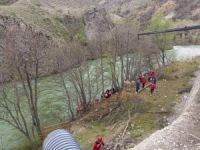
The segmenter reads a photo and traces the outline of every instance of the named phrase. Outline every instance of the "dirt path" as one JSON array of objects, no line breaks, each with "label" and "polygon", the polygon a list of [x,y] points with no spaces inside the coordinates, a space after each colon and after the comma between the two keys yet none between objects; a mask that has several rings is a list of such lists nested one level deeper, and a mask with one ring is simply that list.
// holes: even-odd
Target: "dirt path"
[{"label": "dirt path", "polygon": [[176,115],[178,116],[180,112],[181,114],[172,124],[168,126],[163,129],[156,132],[136,146],[135,148],[129,149],[130,150],[200,150],[200,69],[197,73],[196,71],[196,76],[197,76],[190,94],[182,96],[186,99],[183,99],[181,104],[176,107],[178,110]]}]

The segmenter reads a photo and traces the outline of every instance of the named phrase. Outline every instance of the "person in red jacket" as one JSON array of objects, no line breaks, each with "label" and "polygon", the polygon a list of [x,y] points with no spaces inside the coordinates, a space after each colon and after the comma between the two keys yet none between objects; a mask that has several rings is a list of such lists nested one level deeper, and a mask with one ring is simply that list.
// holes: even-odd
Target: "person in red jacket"
[{"label": "person in red jacket", "polygon": [[145,77],[142,77],[141,79],[142,87],[144,88],[146,84],[146,80]]},{"label": "person in red jacket", "polygon": [[152,96],[156,87],[155,83],[153,82],[151,82],[150,88],[151,96]]},{"label": "person in red jacket", "polygon": [[151,82],[152,75],[152,71],[149,71],[148,74],[148,82]]},{"label": "person in red jacket", "polygon": [[94,143],[92,150],[101,150],[103,148],[104,144],[103,140],[101,136],[98,136],[98,140]]},{"label": "person in red jacket", "polygon": [[152,77],[155,77],[156,75],[154,71],[152,71],[151,74]]}]

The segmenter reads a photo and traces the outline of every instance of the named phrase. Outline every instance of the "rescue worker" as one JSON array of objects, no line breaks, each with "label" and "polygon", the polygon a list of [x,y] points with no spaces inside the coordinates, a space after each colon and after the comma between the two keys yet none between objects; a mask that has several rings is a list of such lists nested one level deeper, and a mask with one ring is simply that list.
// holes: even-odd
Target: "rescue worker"
[{"label": "rescue worker", "polygon": [[156,86],[154,82],[151,82],[150,88],[151,96],[154,94],[154,89],[155,91]]},{"label": "rescue worker", "polygon": [[145,77],[143,77],[141,78],[142,88],[145,88],[146,82],[146,81]]},{"label": "rescue worker", "polygon": [[136,80],[136,93],[138,93],[140,88],[140,79],[138,77]]},{"label": "rescue worker", "polygon": [[155,85],[157,81],[156,77],[152,77],[152,80],[150,81],[154,82]]},{"label": "rescue worker", "polygon": [[96,142],[94,144],[92,150],[99,150],[103,149],[104,145],[105,145],[103,141],[102,136],[98,136],[98,138]]},{"label": "rescue worker", "polygon": [[107,92],[104,93],[104,98],[109,98],[109,96]]},{"label": "rescue worker", "polygon": [[109,89],[108,88],[104,94],[104,98],[109,98],[111,95],[111,93]]},{"label": "rescue worker", "polygon": [[142,76],[140,73],[138,76],[138,77],[141,81]]},{"label": "rescue worker", "polygon": [[151,74],[152,77],[155,77],[156,75],[154,71],[152,71]]},{"label": "rescue worker", "polygon": [[148,82],[151,82],[152,74],[152,72],[150,70],[148,73]]}]

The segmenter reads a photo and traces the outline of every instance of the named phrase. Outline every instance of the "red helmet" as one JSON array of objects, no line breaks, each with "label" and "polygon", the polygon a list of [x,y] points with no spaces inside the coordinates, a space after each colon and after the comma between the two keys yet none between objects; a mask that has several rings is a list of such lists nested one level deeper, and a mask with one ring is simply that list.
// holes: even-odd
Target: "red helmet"
[{"label": "red helmet", "polygon": [[102,136],[98,136],[98,141],[102,142]]}]

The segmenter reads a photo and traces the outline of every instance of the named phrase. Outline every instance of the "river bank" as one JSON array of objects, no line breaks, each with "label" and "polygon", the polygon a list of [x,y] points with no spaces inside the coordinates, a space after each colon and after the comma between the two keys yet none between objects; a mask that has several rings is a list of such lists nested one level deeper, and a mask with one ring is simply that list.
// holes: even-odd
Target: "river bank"
[{"label": "river bank", "polygon": [[[66,113],[67,115],[66,104],[66,99],[64,95],[64,92],[62,88],[57,82],[59,82],[58,77],[57,79],[55,75],[50,77],[46,78],[40,80],[39,86],[40,90],[39,111],[43,126],[44,125],[52,121],[55,122],[60,122],[62,118],[67,118]],[[2,144],[3,142],[4,149],[9,150],[13,148],[11,147],[16,147],[16,145],[19,145],[20,150],[24,149],[22,148],[25,142],[27,145],[26,139],[25,139],[13,128],[4,123],[1,123],[1,130],[0,137],[4,137],[2,139]],[[124,108],[121,108],[127,111],[121,111],[126,115],[122,115],[118,120],[122,119],[127,119],[128,115],[128,111],[126,109],[130,104],[134,104],[136,102],[136,105],[141,105],[143,108],[143,102],[138,104],[137,103],[138,102],[142,102],[137,100],[133,99],[133,101],[122,107]],[[94,70],[95,68],[95,63],[99,63],[97,62],[99,61],[90,63],[91,67],[90,70],[91,74],[96,72]],[[105,73],[106,81],[110,81],[109,74],[109,67],[107,67],[108,71]],[[130,95],[130,92],[126,93],[122,92],[122,95]],[[118,99],[123,99],[124,96],[119,96],[115,98]],[[101,92],[95,90],[93,94],[96,95],[96,93],[100,93]],[[167,73],[168,74],[172,73],[170,69],[169,70],[168,68]],[[118,114],[113,110],[114,111],[113,113],[117,116],[115,117],[119,117]],[[187,64],[185,68],[191,68]],[[148,92],[144,92],[147,94],[147,98],[149,97]],[[13,142],[8,144],[8,141],[15,141]],[[106,85],[109,85],[109,82],[106,82]],[[94,83],[96,84],[95,80],[96,80],[94,77]],[[72,98],[76,100],[76,96]],[[112,107],[115,107],[112,102]],[[162,85],[164,81],[160,83]],[[128,97],[124,99],[130,99]],[[144,100],[144,97],[140,98]],[[121,125],[122,127],[120,128],[123,128],[123,124]],[[119,102],[117,101],[116,105]],[[96,129],[93,130],[96,132]],[[66,84],[69,86],[67,82]],[[102,129],[103,131],[106,129]],[[162,73],[161,76],[163,76]],[[76,101],[73,102],[76,103]],[[126,116],[126,118],[123,117]],[[9,133],[9,135],[6,134]],[[88,144],[87,141],[86,144]],[[187,51],[189,50],[188,48]],[[66,77],[67,79],[67,74]],[[166,82],[169,83],[171,82]],[[75,91],[70,91],[73,92]],[[3,136],[6,135],[8,136]],[[93,137],[92,135],[91,138]]]},{"label": "river bank", "polygon": [[151,98],[149,94],[149,90],[147,90],[138,95],[134,95],[134,88],[129,92],[124,90],[119,93],[115,95],[111,98],[104,101],[98,106],[98,108],[83,116],[81,119],[74,122],[72,127],[72,131],[77,140],[80,144],[83,149],[90,149],[97,135],[103,135],[104,139],[107,144],[107,149],[113,149],[118,142],[118,146],[125,149],[130,148],[141,141],[155,131],[163,128],[168,125],[166,119],[173,111],[172,109],[176,102],[181,99],[187,90],[185,89],[191,89],[192,86],[190,81],[193,76],[193,73],[198,69],[199,61],[198,59],[185,62],[177,62],[159,70],[158,75],[159,80],[157,85],[156,94]]}]

